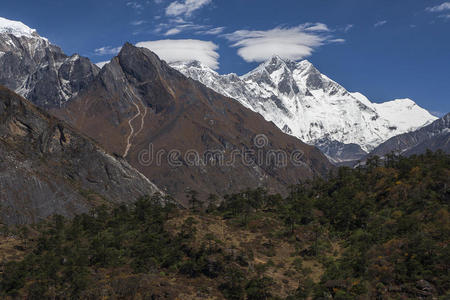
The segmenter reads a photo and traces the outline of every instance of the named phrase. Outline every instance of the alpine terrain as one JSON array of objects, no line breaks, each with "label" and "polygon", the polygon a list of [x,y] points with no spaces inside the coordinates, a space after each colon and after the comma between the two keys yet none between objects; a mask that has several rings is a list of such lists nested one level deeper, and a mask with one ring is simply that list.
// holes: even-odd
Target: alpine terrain
[{"label": "alpine terrain", "polygon": [[[75,54],[69,57],[34,30],[20,22],[1,18],[0,29],[0,64],[4,70],[0,75],[0,82],[40,107],[67,121],[82,132],[100,143],[108,151],[125,158],[153,182],[184,202],[186,190],[197,190],[206,195],[210,193],[223,194],[248,188],[265,186],[273,191],[286,191],[287,185],[294,184],[303,179],[327,173],[330,168],[328,161],[318,150],[286,135],[259,115],[246,108],[236,101],[223,96],[186,77],[163,62],[152,52],[127,43],[117,57],[101,69],[87,59]],[[277,158],[277,150],[289,155],[298,154],[301,165],[281,167],[276,163],[285,164],[290,157]],[[198,155],[192,158],[190,150],[195,150]],[[271,155],[266,156],[268,150],[272,150]],[[256,145],[255,140],[263,142]]]},{"label": "alpine terrain", "polygon": [[[330,169],[331,165],[320,151],[283,132],[260,115],[242,106],[239,102],[221,95],[193,80],[186,77],[159,59],[157,55],[145,48],[140,48],[127,43],[116,57],[104,66],[89,87],[61,109],[51,109],[54,113],[99,142],[111,151],[126,158],[136,168],[158,186],[165,189],[183,203],[186,199],[185,195],[188,190],[202,191],[203,195],[212,194],[223,195],[230,192],[235,192],[251,187],[265,187],[273,191],[286,192],[286,186],[296,183],[303,179],[325,175]],[[291,164],[290,156],[300,152],[300,165]],[[285,159],[278,157],[279,152],[286,153]]]},{"label": "alpine terrain", "polygon": [[440,149],[450,154],[450,113],[426,126],[415,131],[402,134],[391,138],[374,149],[370,154],[371,155],[384,156],[393,152],[398,155],[410,155],[423,153],[428,149],[432,151],[436,151]]},{"label": "alpine terrain", "polygon": [[[0,17],[0,299],[222,299],[226,300],[313,299],[450,299],[450,114],[446,96],[448,65],[444,23],[450,2],[418,1],[412,5],[384,5],[374,1],[353,1],[345,5],[337,1],[307,1],[290,1],[288,6],[268,0],[250,1],[226,1],[211,0],[129,1],[14,1],[2,1],[2,15],[21,18],[33,26]],[[345,82],[360,84],[374,95],[406,93],[443,118],[436,118],[409,98],[377,103],[358,92],[351,92],[322,73],[304,57],[313,56],[316,62],[342,63],[339,77]],[[264,62],[245,75],[219,74],[225,70],[249,70],[256,66],[250,62]],[[358,79],[357,68],[364,68],[365,74]],[[318,16],[322,23],[306,22]],[[387,19],[377,19],[379,10]],[[355,18],[337,18],[349,13]]]},{"label": "alpine terrain", "polygon": [[88,85],[98,73],[99,68],[88,59],[75,54],[70,57],[64,54],[60,48],[52,44],[45,38],[39,36],[35,30],[17,21],[13,21],[0,17],[0,64],[2,68],[0,74],[0,83],[41,107],[59,107]]},{"label": "alpine terrain", "polygon": [[0,222],[8,224],[19,224],[35,222],[54,214],[66,216],[87,212],[95,206],[102,204],[127,202],[131,203],[144,195],[151,195],[160,190],[144,176],[133,168],[123,159],[108,153],[90,139],[79,133],[67,124],[51,116],[11,91],[0,85]]},{"label": "alpine terrain", "polygon": [[274,122],[282,131],[297,137],[307,143],[319,147],[334,163],[343,163],[361,158],[381,143],[396,135],[414,130],[434,121],[436,117],[432,116],[429,112],[415,104],[411,99],[399,99],[383,103],[372,103],[362,94],[349,92],[343,87],[323,74],[307,60],[297,62],[274,56],[249,73],[239,77],[235,74],[221,75],[197,61],[186,63],[172,63],[171,66],[188,76],[202,83],[223,95],[236,99],[245,106],[263,115],[266,120]]}]

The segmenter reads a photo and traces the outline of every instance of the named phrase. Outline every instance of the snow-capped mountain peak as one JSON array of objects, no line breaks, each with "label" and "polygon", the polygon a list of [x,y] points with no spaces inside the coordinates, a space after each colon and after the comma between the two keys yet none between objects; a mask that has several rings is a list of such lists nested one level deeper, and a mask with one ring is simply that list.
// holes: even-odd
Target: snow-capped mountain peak
[{"label": "snow-capped mountain peak", "polygon": [[39,36],[36,31],[21,22],[10,20],[0,17],[0,65],[3,69],[0,73],[0,84],[5,86],[38,105],[45,107],[60,106],[79,92],[98,72],[98,67],[94,66],[87,58],[83,58],[78,55],[66,56],[60,48],[50,43],[46,38]]},{"label": "snow-capped mountain peak", "polygon": [[281,76],[285,74],[290,74],[295,67],[296,63],[294,61],[282,59],[280,56],[274,55],[268,60],[262,64],[257,67],[257,68],[242,76],[244,80],[255,78],[260,78],[266,76],[270,77],[277,81],[281,80]]},{"label": "snow-capped mountain peak", "polygon": [[35,29],[33,29],[27,26],[21,22],[19,21],[10,20],[2,17],[0,17],[0,34],[9,34],[13,35],[17,37],[25,37],[32,38],[39,37]]},{"label": "snow-capped mountain peak", "polygon": [[383,103],[374,103],[360,93],[349,93],[345,88],[322,73],[308,59],[297,62],[274,55],[256,68],[248,73],[239,77],[235,75],[221,75],[200,63],[177,63],[171,65],[187,76],[199,81],[217,92],[237,100],[247,107],[263,115],[268,121],[272,121],[281,129],[287,133],[291,134],[308,143],[313,144],[332,153],[343,153],[334,149],[340,145],[352,144],[352,149],[358,146],[366,152],[393,136],[419,128],[435,120],[433,116],[410,99],[399,99]]}]

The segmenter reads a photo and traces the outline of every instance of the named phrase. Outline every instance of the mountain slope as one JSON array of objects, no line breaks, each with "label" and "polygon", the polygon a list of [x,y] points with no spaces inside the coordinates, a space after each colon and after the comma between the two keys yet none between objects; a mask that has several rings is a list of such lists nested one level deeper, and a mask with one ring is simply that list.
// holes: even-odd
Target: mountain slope
[{"label": "mountain slope", "polygon": [[36,31],[20,22],[8,20],[0,17],[0,65],[3,69],[0,73],[0,84],[9,88],[41,107],[59,107],[88,85],[98,73],[99,68],[87,59],[76,54],[69,57],[63,53],[60,48],[52,44],[45,38],[39,36]]},{"label": "mountain slope", "polygon": [[[207,193],[224,194],[248,188],[263,186],[273,191],[285,191],[288,185],[313,176],[326,174],[331,166],[323,155],[315,148],[304,144],[297,139],[285,134],[258,114],[244,107],[236,101],[225,97],[186,77],[163,62],[153,53],[147,49],[135,47],[127,43],[116,57],[108,64],[104,66],[90,87],[62,109],[54,109],[53,112],[64,118],[83,132],[102,143],[108,149],[127,158],[129,162],[159,186],[164,188],[184,203],[186,190],[193,189]],[[269,150],[279,150],[291,155],[301,151],[301,165],[278,166],[276,157],[267,155]],[[261,163],[256,163],[260,153]],[[248,161],[242,158],[247,155]],[[207,156],[213,153],[217,156]]]},{"label": "mountain slope", "polygon": [[53,214],[69,216],[87,211],[95,205],[111,202],[133,202],[140,196],[153,194],[159,189],[122,159],[108,154],[91,140],[78,133],[66,124],[50,116],[34,106],[29,102],[0,85],[0,215],[2,224],[18,224],[34,222]]},{"label": "mountain slope", "polygon": [[435,151],[440,149],[450,154],[450,113],[426,126],[415,131],[399,135],[392,138],[383,143],[373,150],[370,154],[371,155],[383,156],[392,152],[399,154],[408,155],[424,153],[428,149]]},{"label": "mountain slope", "polygon": [[104,299],[106,294],[108,299],[354,299],[448,299],[450,276],[448,269],[450,230],[448,200],[450,196],[450,156],[439,153],[429,153],[418,157],[405,158],[393,157],[388,164],[354,169],[344,168],[326,180],[317,179],[310,184],[293,187],[286,198],[268,194],[262,189],[229,195],[219,207],[211,206],[207,209],[189,210],[155,204],[156,197],[141,200],[132,205],[118,209],[97,209],[95,214],[80,216],[72,220],[55,219],[41,223],[28,235],[23,231],[8,237],[0,236],[0,246],[2,257],[0,280],[0,299]]},{"label": "mountain slope", "polygon": [[[390,137],[418,128],[436,119],[425,110],[416,105],[411,99],[400,99],[380,104],[372,103],[360,93],[350,93],[337,83],[322,74],[308,61],[295,62],[274,56],[251,72],[240,77],[235,74],[221,75],[198,62],[182,63],[173,63],[172,66],[187,76],[199,81],[218,92],[222,94],[236,99],[247,107],[263,115],[267,120],[272,121],[282,130],[299,138],[303,141],[317,146],[335,162],[350,160],[360,157]],[[350,147],[345,147],[345,144],[354,144]],[[347,148],[345,152],[341,150]]]}]

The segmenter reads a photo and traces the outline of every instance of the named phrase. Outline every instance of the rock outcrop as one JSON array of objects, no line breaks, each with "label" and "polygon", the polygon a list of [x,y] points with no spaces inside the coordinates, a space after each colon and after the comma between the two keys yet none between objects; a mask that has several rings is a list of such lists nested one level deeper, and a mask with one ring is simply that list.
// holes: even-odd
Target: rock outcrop
[{"label": "rock outcrop", "polygon": [[5,86],[39,106],[44,108],[59,107],[89,85],[92,80],[99,73],[99,68],[88,59],[75,54],[69,57],[58,47],[52,44],[45,38],[38,35],[36,31],[20,22],[0,18],[0,84]]},{"label": "rock outcrop", "polygon": [[109,154],[89,138],[79,133],[67,124],[51,116],[6,88],[0,87],[0,221],[7,224],[20,224],[33,222],[54,214],[60,214],[68,217],[87,211],[96,205],[116,203],[131,203],[139,197],[156,193],[159,189],[144,176],[129,165],[124,159]]}]

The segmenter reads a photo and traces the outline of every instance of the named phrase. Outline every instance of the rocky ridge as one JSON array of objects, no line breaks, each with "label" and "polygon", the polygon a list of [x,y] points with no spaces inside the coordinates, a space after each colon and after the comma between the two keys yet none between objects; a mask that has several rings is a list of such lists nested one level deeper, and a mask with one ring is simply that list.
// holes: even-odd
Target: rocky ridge
[{"label": "rocky ridge", "polygon": [[79,213],[88,212],[92,207],[103,204],[120,203],[132,203],[142,196],[150,195],[160,190],[144,176],[129,165],[124,159],[110,154],[90,139],[79,133],[67,124],[51,116],[11,91],[0,85],[0,221],[7,224],[20,224],[34,222],[51,215],[58,214],[69,217]]}]

